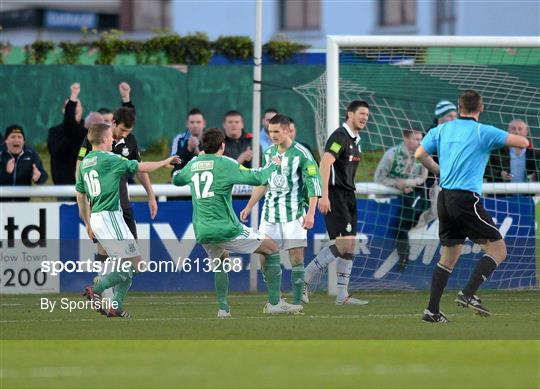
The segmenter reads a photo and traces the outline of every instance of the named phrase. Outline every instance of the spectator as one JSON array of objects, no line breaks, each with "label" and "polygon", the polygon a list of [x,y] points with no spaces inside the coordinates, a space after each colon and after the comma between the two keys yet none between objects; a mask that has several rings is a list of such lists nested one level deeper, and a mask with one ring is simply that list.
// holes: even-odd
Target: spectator
[{"label": "spectator", "polygon": [[82,119],[83,110],[82,105],[78,98],[80,91],[80,86],[78,82],[71,85],[71,94],[69,99],[65,103],[63,111],[64,113],[64,118],[62,123],[49,129],[47,141],[48,150],[51,158],[51,172],[53,183],[57,185],[75,185],[75,175],[74,175],[79,147],[86,135],[87,129],[91,124],[103,122],[103,118],[101,114],[97,112],[90,112],[83,124]]},{"label": "spectator", "polygon": [[183,168],[191,159],[199,154],[199,147],[202,139],[202,135],[206,124],[203,113],[199,109],[195,108],[188,112],[186,123],[187,132],[178,134],[173,140],[171,146],[171,155],[177,155],[181,160],[180,164],[176,165],[174,169],[175,171]]},{"label": "spectator", "polygon": [[315,160],[315,158],[314,154],[311,148],[307,143],[296,140],[297,133],[296,124],[294,120],[290,117],[288,117],[288,118],[290,122],[289,128],[290,134],[291,139],[294,140],[309,150]]},{"label": "spectator", "polygon": [[431,126],[428,128],[427,133],[431,129],[445,122],[454,120],[458,117],[456,105],[447,100],[440,100],[437,104],[434,112],[435,116],[434,120]]},{"label": "spectator", "polygon": [[[534,182],[538,181],[538,171],[540,168],[540,151],[534,149],[530,141],[528,148],[505,147],[497,150],[491,155],[489,163],[486,169],[485,177],[490,182]],[[527,123],[521,119],[514,119],[508,125],[508,132],[512,134],[528,137],[529,133],[529,128]]]},{"label": "spectator", "polygon": [[400,208],[397,229],[396,246],[399,258],[399,271],[404,270],[408,262],[410,247],[408,239],[408,232],[417,222],[421,214],[429,206],[424,185],[429,171],[415,159],[414,154],[422,139],[422,133],[417,129],[404,129],[402,132],[404,141],[398,145],[387,150],[377,167],[374,179],[378,183],[396,188],[402,192],[400,196]]},{"label": "spectator", "polygon": [[[108,124],[110,126],[112,123],[113,117],[113,113],[110,109],[106,108],[99,108],[97,112],[101,114],[103,118],[104,123]],[[89,127],[90,126],[86,127],[89,128]]]},{"label": "spectator", "polygon": [[252,133],[245,133],[243,118],[240,112],[234,110],[230,110],[224,115],[223,124],[225,135],[225,148],[224,155],[236,160],[241,164],[248,168],[251,168],[251,162],[253,157],[252,144]]},{"label": "spectator", "polygon": [[[420,224],[426,224],[437,218],[437,197],[440,189],[435,176],[430,172],[428,172],[428,177],[425,184],[426,190],[428,192],[426,195],[430,200],[430,209],[425,212],[420,219]],[[456,105],[447,100],[442,100],[437,103],[434,112],[434,120],[426,132],[428,132],[432,129],[443,123],[455,120],[458,117]],[[437,155],[433,155],[434,162],[438,163]]]},{"label": "spectator", "polygon": [[[22,127],[18,125],[11,125],[5,129],[5,143],[0,152],[0,186],[31,186],[33,183],[38,184],[42,184],[49,178],[43,167],[42,161],[37,153],[29,147],[25,146],[25,135]],[[29,198],[0,198],[0,201],[29,201]]]},{"label": "spectator", "polygon": [[263,152],[269,147],[272,146],[272,142],[269,136],[268,128],[270,119],[275,116],[279,112],[273,108],[269,108],[265,110],[262,120],[263,127],[261,128],[260,135],[260,140],[259,138],[261,148]]}]

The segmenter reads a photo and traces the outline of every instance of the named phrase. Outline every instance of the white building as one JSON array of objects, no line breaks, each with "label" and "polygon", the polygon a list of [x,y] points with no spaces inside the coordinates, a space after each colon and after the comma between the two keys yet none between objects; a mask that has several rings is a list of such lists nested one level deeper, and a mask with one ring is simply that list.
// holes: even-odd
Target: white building
[{"label": "white building", "polygon": [[[400,34],[415,35],[540,35],[540,1],[533,0],[344,0],[263,0],[263,41],[265,42],[278,35],[285,35],[291,40],[307,43],[314,48],[324,48],[326,34],[347,35]],[[0,0],[0,40],[9,41],[14,45],[24,45],[37,39],[58,40],[80,39],[82,25],[100,30],[119,29],[125,32],[127,37],[144,38],[152,35],[152,31],[169,28],[182,35],[198,31],[206,32],[212,40],[221,35],[247,35],[254,39],[255,0],[91,0],[77,1],[55,0]]]},{"label": "white building", "polygon": [[99,32],[114,29],[125,31],[125,37],[138,38],[146,38],[153,35],[153,30],[170,28],[171,0],[91,0],[77,1],[55,0],[0,0],[0,25],[2,29],[0,33],[0,40],[7,41],[16,46],[21,46],[39,39],[56,41],[73,40],[79,40],[84,36],[80,28],[85,27],[90,31],[95,30]]},{"label": "white building", "polygon": [[[309,44],[314,48],[324,48],[326,34],[347,35],[368,35],[391,34],[428,35],[540,35],[540,2],[528,0],[496,1],[474,0],[282,0],[263,0],[263,43],[278,35],[286,35],[289,39]],[[172,27],[174,31],[183,34],[198,31],[207,32],[210,38],[214,39],[221,35],[246,35],[254,38],[255,0],[179,0],[172,3]]]}]

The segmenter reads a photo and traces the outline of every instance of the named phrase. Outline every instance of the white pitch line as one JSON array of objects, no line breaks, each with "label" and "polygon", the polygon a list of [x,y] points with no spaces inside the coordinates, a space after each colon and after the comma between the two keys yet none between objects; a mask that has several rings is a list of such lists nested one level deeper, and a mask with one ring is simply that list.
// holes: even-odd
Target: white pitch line
[{"label": "white pitch line", "polygon": [[[144,322],[190,321],[194,320],[211,321],[220,321],[243,320],[273,320],[276,316],[287,317],[291,317],[295,319],[356,319],[371,318],[375,319],[382,318],[392,318],[415,317],[421,318],[419,313],[413,314],[362,314],[346,315],[305,315],[301,316],[291,315],[248,316],[241,316],[224,318],[210,317],[187,317],[165,318],[146,318],[112,319],[112,321],[122,322],[139,321]],[[80,318],[76,319],[46,319],[42,320],[34,319],[12,320],[0,320],[0,324],[29,323],[58,322],[98,322],[99,318],[89,319]],[[466,313],[457,313],[450,315],[454,317],[471,316],[471,312]],[[496,314],[492,314],[492,316],[511,316],[514,314],[506,313],[500,313]],[[530,316],[537,315],[531,312]]]}]

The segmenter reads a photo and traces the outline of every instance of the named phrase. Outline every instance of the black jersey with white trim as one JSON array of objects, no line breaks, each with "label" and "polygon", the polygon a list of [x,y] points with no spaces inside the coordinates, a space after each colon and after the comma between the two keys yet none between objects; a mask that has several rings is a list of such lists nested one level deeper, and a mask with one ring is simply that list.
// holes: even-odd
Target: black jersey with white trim
[{"label": "black jersey with white trim", "polygon": [[354,136],[354,134],[347,124],[343,123],[342,127],[340,127],[333,132],[328,139],[325,147],[325,151],[333,155],[336,159],[332,167],[330,177],[329,187],[336,187],[347,190],[355,191],[355,177],[361,154],[360,139],[359,135]]}]

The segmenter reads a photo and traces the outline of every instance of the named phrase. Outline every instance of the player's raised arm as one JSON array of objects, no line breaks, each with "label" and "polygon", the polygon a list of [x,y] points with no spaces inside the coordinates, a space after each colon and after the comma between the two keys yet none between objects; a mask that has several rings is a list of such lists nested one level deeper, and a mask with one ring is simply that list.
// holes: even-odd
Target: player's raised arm
[{"label": "player's raised arm", "polygon": [[231,165],[231,173],[229,179],[232,184],[242,184],[255,186],[259,186],[266,185],[273,171],[279,166],[281,162],[279,159],[275,159],[262,168],[258,169],[249,169],[239,164],[235,161],[229,158]]},{"label": "player's raised arm", "polygon": [[172,156],[160,161],[142,162],[138,163],[138,172],[142,172],[149,173],[154,171],[160,168],[172,168],[178,163],[180,163],[180,159],[176,156]]}]

